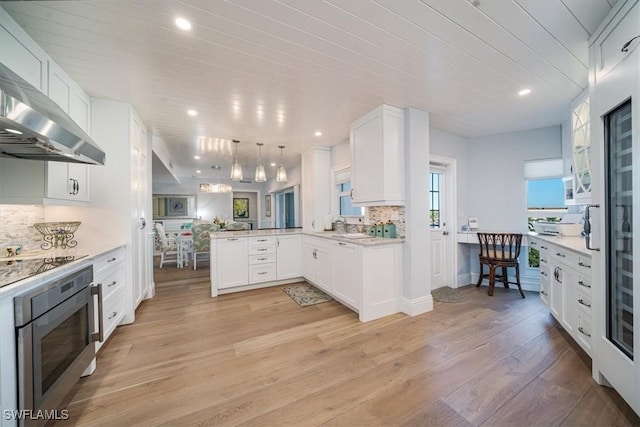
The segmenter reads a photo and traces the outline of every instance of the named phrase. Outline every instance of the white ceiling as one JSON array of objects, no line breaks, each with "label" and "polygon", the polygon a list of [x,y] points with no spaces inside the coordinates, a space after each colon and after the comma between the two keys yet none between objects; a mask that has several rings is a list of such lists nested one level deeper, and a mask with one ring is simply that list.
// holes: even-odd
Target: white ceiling
[{"label": "white ceiling", "polygon": [[[382,103],[403,107],[411,106],[430,112],[431,126],[468,138],[559,124],[572,99],[587,87],[587,40],[617,0],[384,0],[368,1],[167,0],[101,1],[73,2],[0,2],[21,26],[92,96],[117,99],[132,103],[153,134],[163,138],[179,176],[193,176],[195,169],[209,170],[212,164],[229,165],[232,155],[230,139],[241,139],[239,152],[246,176],[252,176],[257,156],[256,142],[264,142],[264,158],[276,162],[279,156],[278,144],[285,145],[286,163],[294,162],[300,152],[314,145],[332,146],[348,138],[349,123]],[[187,33],[172,23],[177,15],[190,19],[194,27]],[[519,97],[516,93],[525,87],[533,90],[528,97]],[[198,117],[187,116],[187,109],[198,110]],[[316,129],[324,132],[322,137],[313,136]],[[267,168],[270,178],[276,168]]]}]

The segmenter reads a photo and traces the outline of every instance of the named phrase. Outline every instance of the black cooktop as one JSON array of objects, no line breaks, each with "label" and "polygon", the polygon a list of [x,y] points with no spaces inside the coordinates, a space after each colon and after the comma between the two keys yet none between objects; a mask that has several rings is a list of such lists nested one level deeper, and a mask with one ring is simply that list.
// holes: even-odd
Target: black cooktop
[{"label": "black cooktop", "polygon": [[16,282],[56,268],[77,260],[82,259],[88,255],[77,255],[75,256],[54,257],[31,259],[22,259],[0,261],[0,288]]}]

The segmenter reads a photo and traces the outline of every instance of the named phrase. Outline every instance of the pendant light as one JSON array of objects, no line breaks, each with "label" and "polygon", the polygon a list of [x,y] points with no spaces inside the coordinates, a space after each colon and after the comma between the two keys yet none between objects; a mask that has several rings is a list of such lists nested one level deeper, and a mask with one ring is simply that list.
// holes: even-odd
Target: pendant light
[{"label": "pendant light", "polygon": [[281,151],[281,158],[280,165],[277,170],[276,178],[276,182],[279,183],[286,183],[287,181],[287,173],[284,165],[283,158],[283,152],[282,150],[286,147],[282,145],[279,146],[279,147]]},{"label": "pendant light", "polygon": [[240,164],[238,161],[237,150],[238,144],[241,142],[238,140],[232,140],[235,145],[235,153],[234,162],[232,165],[230,179],[234,181],[241,181],[243,178],[242,169]]},{"label": "pendant light", "polygon": [[265,144],[261,143],[256,143],[259,149],[258,164],[256,167],[255,176],[254,182],[266,182],[266,175],[264,166],[262,162],[261,153],[261,147]]}]

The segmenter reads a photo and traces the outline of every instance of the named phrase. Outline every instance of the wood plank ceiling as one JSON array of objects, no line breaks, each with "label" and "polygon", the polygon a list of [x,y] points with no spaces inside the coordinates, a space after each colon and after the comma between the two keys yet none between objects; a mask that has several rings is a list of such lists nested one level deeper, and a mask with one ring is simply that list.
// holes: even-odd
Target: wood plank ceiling
[{"label": "wood plank ceiling", "polygon": [[[286,163],[293,163],[302,151],[314,145],[331,146],[348,138],[349,123],[383,102],[400,107],[411,106],[430,112],[431,126],[467,138],[560,124],[572,99],[587,87],[587,40],[617,0],[406,0],[351,1],[247,0],[225,1],[199,0],[138,0],[134,1],[33,2],[0,2],[1,6],[92,96],[117,99],[132,103],[154,135],[163,139],[180,176],[192,176],[197,168],[205,171],[212,163],[230,165],[232,153],[230,139],[240,139],[240,159],[248,176],[257,159],[256,141],[265,143],[263,155],[267,162],[278,162],[278,144],[286,145]],[[176,15],[192,21],[193,29],[185,32],[173,25]],[[518,97],[518,90],[531,88],[530,96]],[[196,118],[186,115],[188,108],[198,110]],[[276,168],[268,169],[271,178]]]}]

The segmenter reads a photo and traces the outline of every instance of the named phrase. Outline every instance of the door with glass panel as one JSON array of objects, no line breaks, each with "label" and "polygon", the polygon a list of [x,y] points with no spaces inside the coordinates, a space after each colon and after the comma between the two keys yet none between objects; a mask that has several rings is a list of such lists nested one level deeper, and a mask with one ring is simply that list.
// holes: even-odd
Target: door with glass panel
[{"label": "door with glass panel", "polygon": [[431,289],[436,289],[441,287],[450,285],[447,270],[447,247],[449,238],[446,221],[445,181],[446,169],[441,166],[431,165],[429,176],[429,221],[431,232]]}]

